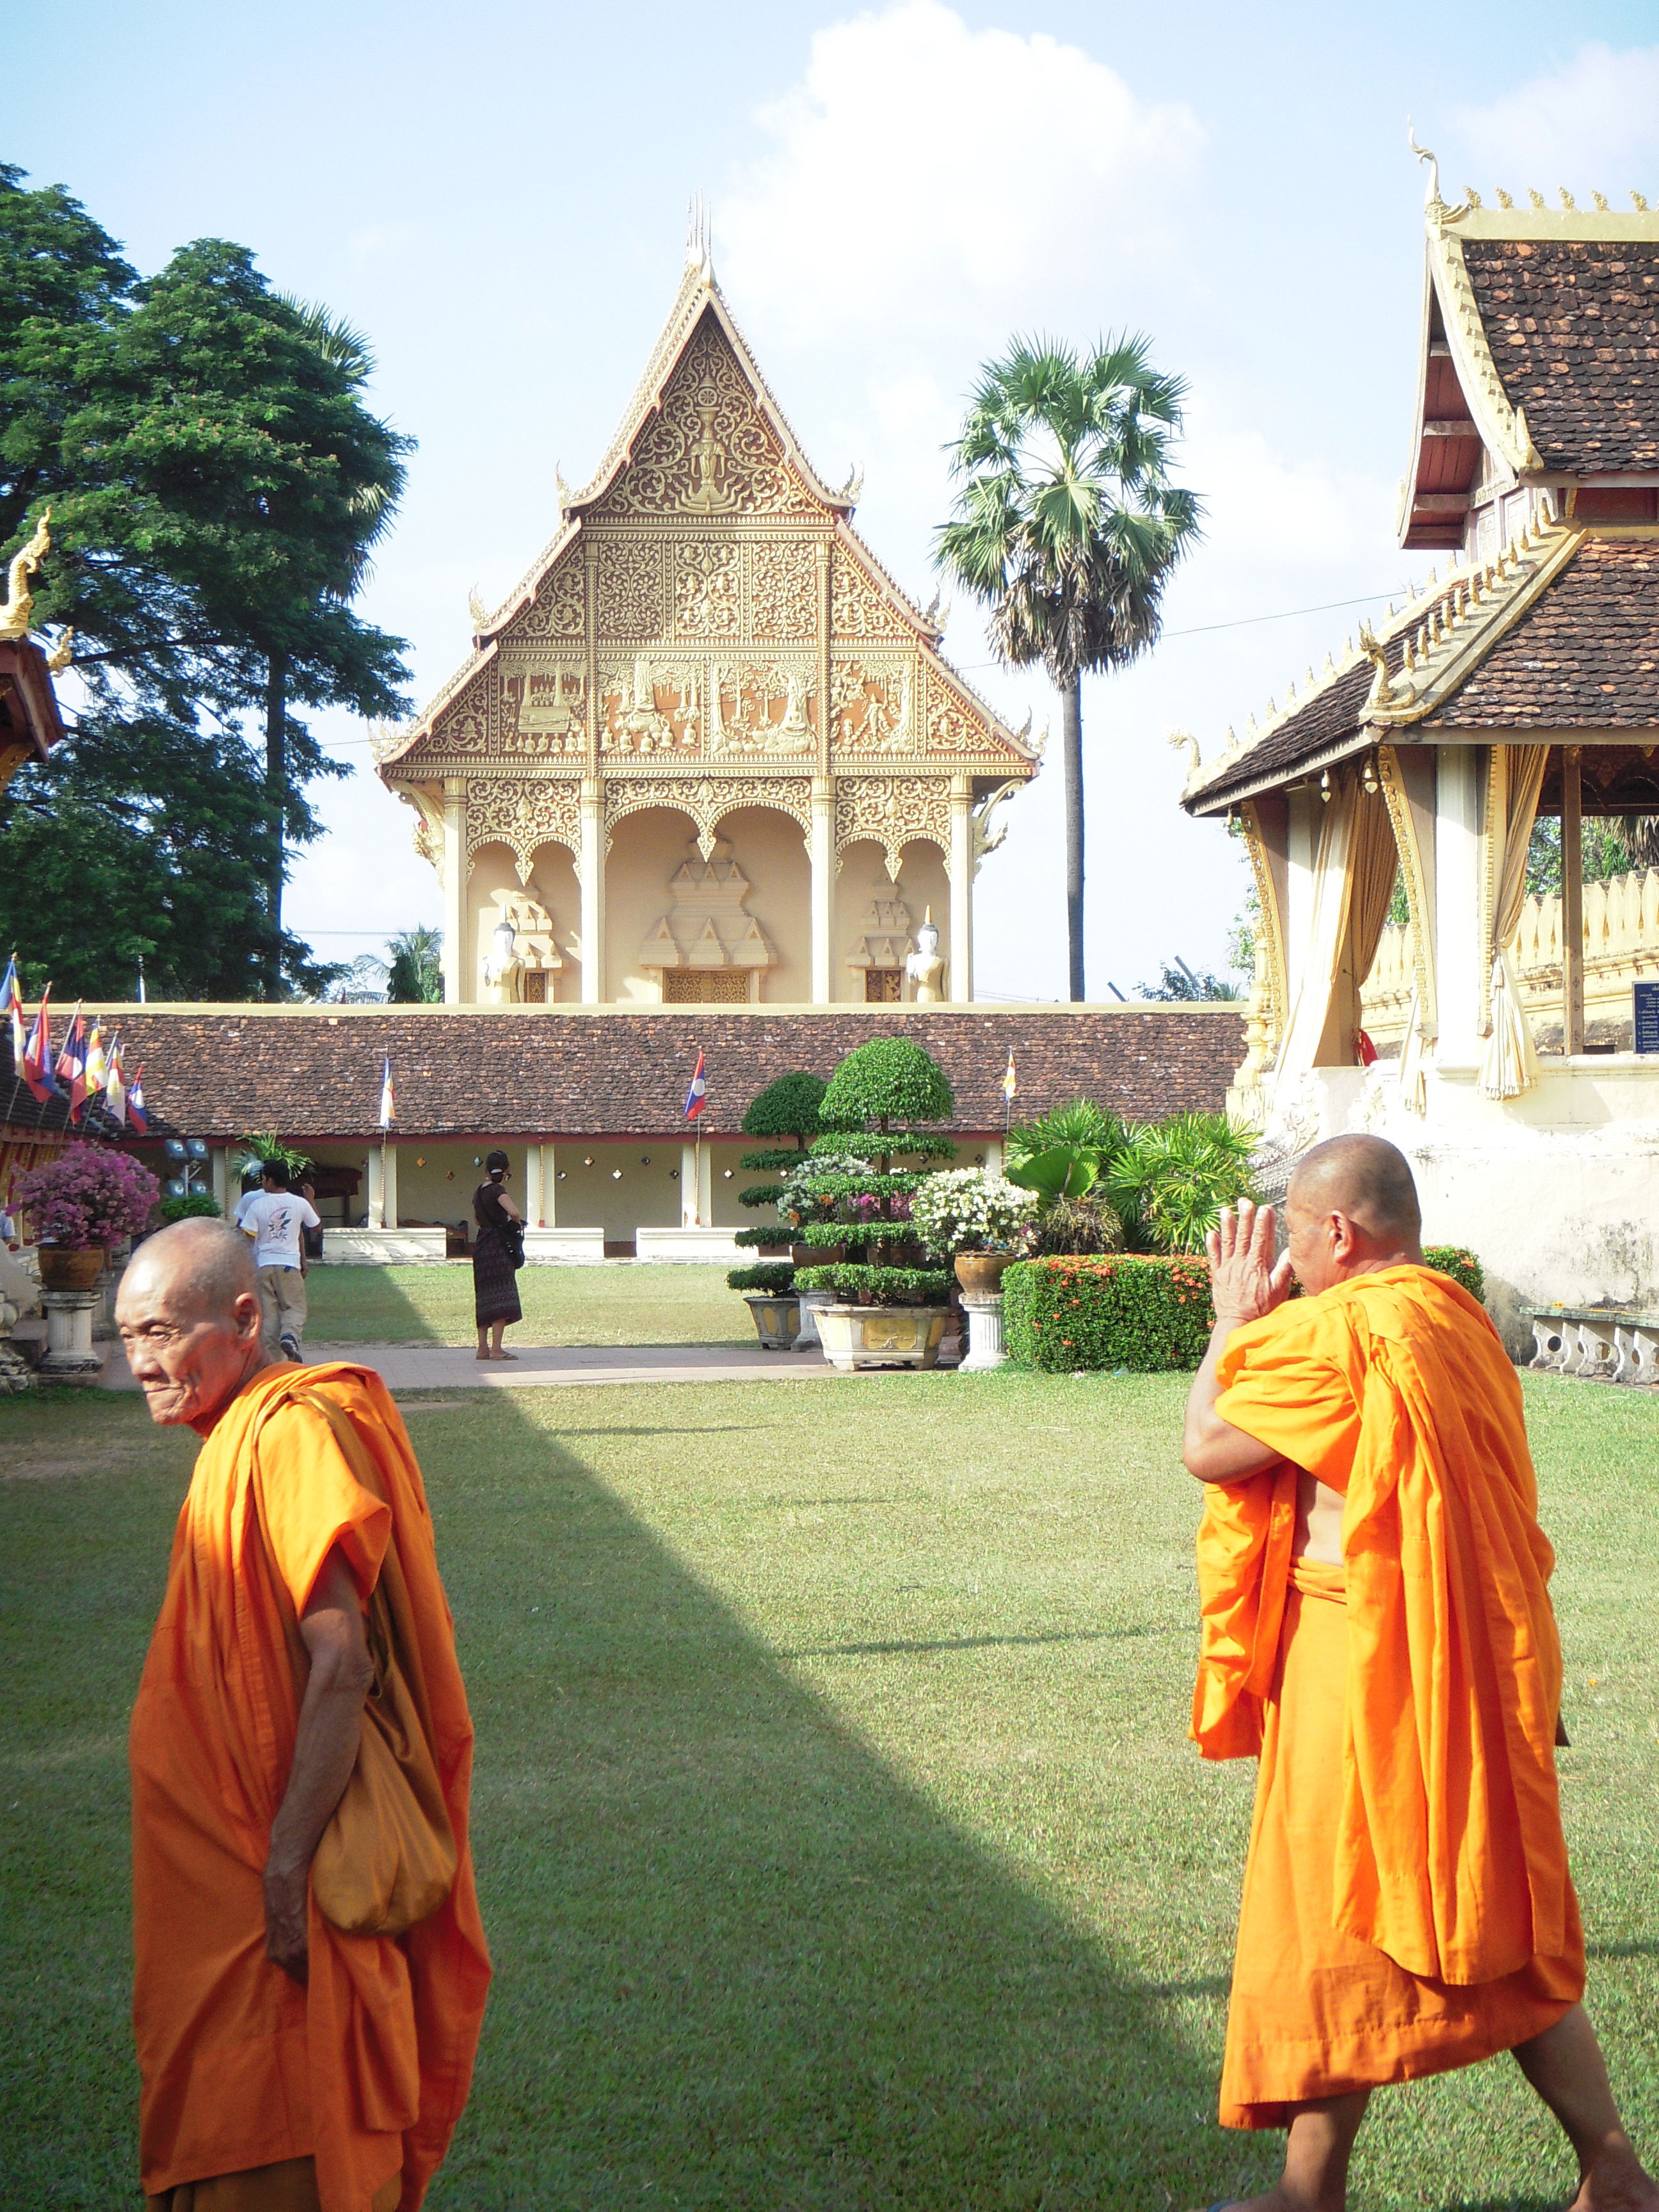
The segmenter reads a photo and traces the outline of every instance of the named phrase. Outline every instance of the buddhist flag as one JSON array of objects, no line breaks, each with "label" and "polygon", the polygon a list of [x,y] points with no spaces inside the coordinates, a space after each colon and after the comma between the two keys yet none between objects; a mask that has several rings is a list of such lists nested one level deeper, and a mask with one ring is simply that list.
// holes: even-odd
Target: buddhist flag
[{"label": "buddhist flag", "polygon": [[5,998],[7,1013],[10,1024],[13,1063],[15,1070],[20,1072],[27,1040],[27,1030],[15,952],[9,961],[0,994]]},{"label": "buddhist flag", "polygon": [[43,1103],[58,1093],[52,1073],[52,1053],[50,1026],[49,1005],[51,985],[46,986],[33,1024],[28,1034],[19,1070],[37,1103]]},{"label": "buddhist flag", "polygon": [[1011,1048],[1007,1064],[1002,1080],[1002,1090],[1006,1100],[1011,1101],[1016,1094],[1018,1087],[1014,1056]]},{"label": "buddhist flag", "polygon": [[118,1035],[112,1041],[109,1050],[104,1093],[106,1109],[119,1126],[125,1127],[127,1121],[127,1096],[123,1074],[120,1042]]},{"label": "buddhist flag", "polygon": [[695,1120],[703,1110],[706,1103],[707,1088],[704,1053],[700,1049],[685,1100],[684,1113],[685,1120]]},{"label": "buddhist flag", "polygon": [[141,1135],[147,1133],[148,1124],[143,1086],[143,1066],[140,1063],[126,1091],[126,1119],[129,1125]]},{"label": "buddhist flag", "polygon": [[84,1089],[87,1097],[96,1099],[104,1094],[107,1081],[108,1064],[99,1022],[94,1018],[87,1042],[84,1078]]},{"label": "buddhist flag", "polygon": [[395,1123],[395,1094],[389,1054],[384,1060],[379,1114],[379,1126],[383,1130],[389,1130]]}]

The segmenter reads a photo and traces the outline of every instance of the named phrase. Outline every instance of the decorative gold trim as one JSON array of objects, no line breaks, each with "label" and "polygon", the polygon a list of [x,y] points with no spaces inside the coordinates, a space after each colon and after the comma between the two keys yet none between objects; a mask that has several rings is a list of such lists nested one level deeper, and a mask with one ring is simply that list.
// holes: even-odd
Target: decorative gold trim
[{"label": "decorative gold trim", "polygon": [[1420,1033],[1425,1042],[1432,1042],[1438,1036],[1434,950],[1428,922],[1426,881],[1419,842],[1396,749],[1385,742],[1377,747],[1377,771],[1393,830],[1406,891],[1413,940],[1413,970],[1418,988]]},{"label": "decorative gold trim", "polygon": [[1255,881],[1258,904],[1257,988],[1264,999],[1264,1065],[1275,1057],[1282,1039],[1288,1006],[1288,988],[1283,922],[1271,857],[1256,806],[1248,800],[1236,810]]},{"label": "decorative gold trim", "polygon": [[1460,384],[1482,441],[1518,477],[1541,473],[1545,465],[1531,441],[1522,409],[1511,404],[1492,353],[1489,338],[1466,265],[1461,237],[1431,219],[1428,232],[1429,264]]}]

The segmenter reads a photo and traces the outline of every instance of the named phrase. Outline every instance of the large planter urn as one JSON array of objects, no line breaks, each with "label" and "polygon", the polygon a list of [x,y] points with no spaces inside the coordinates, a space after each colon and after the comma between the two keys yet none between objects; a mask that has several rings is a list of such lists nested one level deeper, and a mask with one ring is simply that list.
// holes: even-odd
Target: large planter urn
[{"label": "large planter urn", "polygon": [[103,1273],[106,1260],[106,1249],[100,1245],[83,1249],[67,1249],[43,1243],[37,1249],[42,1288],[68,1292],[85,1292],[96,1287]]},{"label": "large planter urn", "polygon": [[744,1294],[756,1326],[761,1346],[765,1349],[790,1349],[797,1338],[800,1322],[800,1301],[794,1293],[773,1294],[752,1292]]},{"label": "large planter urn", "polygon": [[869,1306],[834,1304],[818,1309],[817,1321],[826,1358],[840,1371],[890,1367],[933,1368],[951,1315],[947,1306]]},{"label": "large planter urn", "polygon": [[957,1282],[964,1291],[994,1294],[1000,1293],[1004,1273],[1015,1256],[1011,1253],[964,1253],[956,1255],[954,1269]]},{"label": "large planter urn", "polygon": [[799,1293],[799,1332],[794,1340],[794,1350],[823,1349],[817,1318],[825,1308],[836,1303],[836,1294],[832,1291],[815,1291]]}]

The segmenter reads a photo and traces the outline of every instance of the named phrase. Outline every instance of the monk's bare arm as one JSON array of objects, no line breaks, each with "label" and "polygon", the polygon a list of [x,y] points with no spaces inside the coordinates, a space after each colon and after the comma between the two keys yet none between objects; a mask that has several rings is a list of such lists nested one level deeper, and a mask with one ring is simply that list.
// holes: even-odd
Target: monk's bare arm
[{"label": "monk's bare arm", "polygon": [[344,1790],[358,1753],[362,1709],[373,1680],[356,1581],[337,1547],[329,1553],[299,1624],[310,1659],[310,1673],[298,1723],[294,1758],[283,1800],[273,1826],[264,1879],[268,1957],[299,1982],[307,1978],[307,1887],[311,1862],[325,1826]]},{"label": "monk's bare arm", "polygon": [[1291,1273],[1288,1257],[1273,1263],[1274,1218],[1272,1207],[1258,1209],[1245,1200],[1235,1215],[1230,1208],[1222,1212],[1218,1228],[1206,1237],[1216,1322],[1206,1352],[1189,1391],[1183,1438],[1183,1459],[1188,1472],[1201,1481],[1226,1483],[1245,1480],[1278,1464],[1281,1455],[1222,1418],[1215,1407],[1219,1391],[1217,1369],[1226,1341],[1236,1328],[1278,1307],[1290,1293]]}]

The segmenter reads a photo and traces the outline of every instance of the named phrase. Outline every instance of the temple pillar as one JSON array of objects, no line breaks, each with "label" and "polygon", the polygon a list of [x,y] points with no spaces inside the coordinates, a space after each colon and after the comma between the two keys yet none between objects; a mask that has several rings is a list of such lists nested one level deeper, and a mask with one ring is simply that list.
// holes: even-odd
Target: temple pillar
[{"label": "temple pillar", "polygon": [[1483,1057],[1480,1031],[1484,977],[1490,964],[1490,949],[1481,940],[1482,896],[1481,748],[1469,744],[1443,744],[1437,749],[1435,858],[1435,915],[1439,1042],[1436,1064],[1443,1068],[1475,1069]]},{"label": "temple pillar", "polygon": [[556,1145],[549,1140],[538,1147],[540,1161],[541,1188],[541,1210],[538,1224],[550,1229],[556,1226]]},{"label": "temple pillar", "polygon": [[950,986],[947,997],[952,1001],[968,1003],[973,997],[972,904],[974,864],[972,841],[972,781],[967,775],[959,773],[951,776],[950,789],[950,848],[947,863],[951,889]]},{"label": "temple pillar", "polygon": [[1583,917],[1582,772],[1580,747],[1571,745],[1562,748],[1560,837],[1561,875],[1561,939],[1564,1012],[1563,1052],[1571,1057],[1584,1051],[1584,939]]},{"label": "temple pillar", "polygon": [[465,852],[465,780],[448,776],[445,779],[441,840],[441,864],[443,905],[443,939],[441,962],[446,1003],[459,1004],[467,999],[465,958],[466,856]]},{"label": "temple pillar", "polygon": [[586,1005],[603,1004],[605,991],[605,837],[604,784],[599,777],[584,777],[580,789],[580,831],[577,869],[580,887],[580,937],[581,1002]]},{"label": "temple pillar", "polygon": [[394,1230],[398,1224],[398,1149],[395,1139],[387,1137],[380,1146],[381,1170],[381,1213],[380,1225]]},{"label": "temple pillar", "polygon": [[811,867],[811,995],[814,1005],[829,1005],[833,1000],[833,951],[835,885],[835,778],[827,775],[811,779],[811,824],[808,843]]},{"label": "temple pillar", "polygon": [[708,1226],[712,1220],[712,1152],[695,1140],[683,1142],[680,1181],[682,1207],[682,1228]]},{"label": "temple pillar", "polygon": [[524,1218],[527,1226],[537,1227],[543,1225],[544,1179],[543,1151],[539,1144],[531,1143],[526,1145]]},{"label": "temple pillar", "polygon": [[365,1226],[374,1229],[384,1226],[383,1179],[383,1147],[376,1146],[370,1148],[367,1158],[367,1197]]}]

